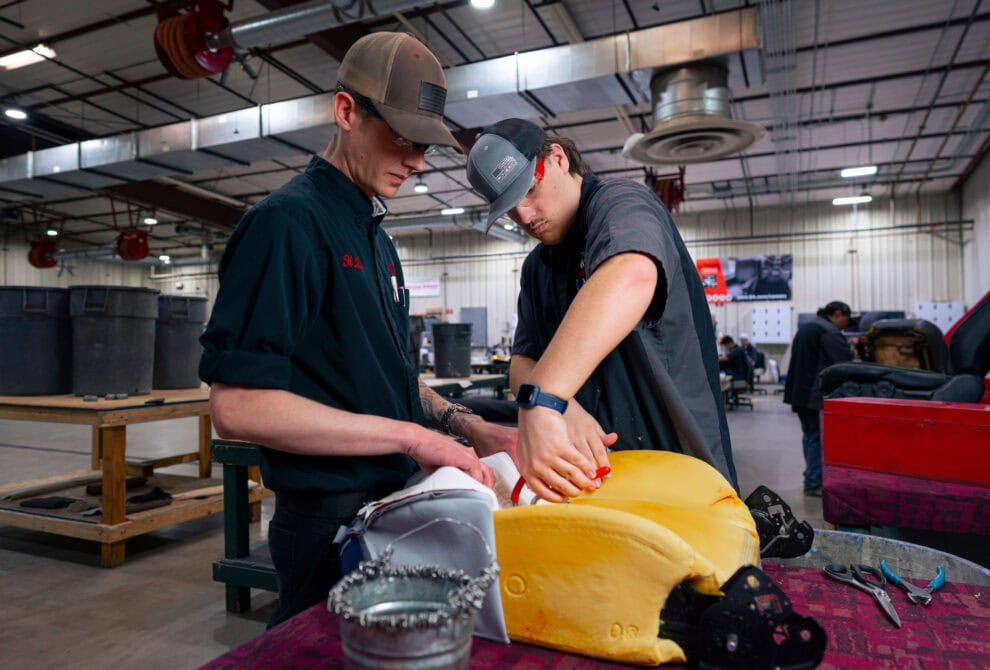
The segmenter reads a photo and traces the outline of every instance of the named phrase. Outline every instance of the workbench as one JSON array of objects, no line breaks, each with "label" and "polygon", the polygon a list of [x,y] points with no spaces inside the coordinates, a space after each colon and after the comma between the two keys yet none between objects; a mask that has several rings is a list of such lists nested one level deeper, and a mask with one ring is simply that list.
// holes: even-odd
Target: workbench
[{"label": "workbench", "polygon": [[[950,581],[939,591],[929,607],[909,604],[902,590],[887,588],[904,623],[901,629],[894,628],[868,594],[827,579],[821,568],[766,563],[763,570],[787,593],[797,614],[813,616],[826,631],[829,640],[821,669],[940,667],[973,668],[983,667],[990,651],[990,638],[985,634],[990,622],[987,586]],[[337,619],[322,602],[203,666],[203,670],[274,670],[278,668],[346,668]],[[609,670],[632,667],[520,643],[506,645],[474,637],[469,668],[478,669],[530,670],[534,668],[567,668],[571,670]]]},{"label": "workbench", "polygon": [[501,397],[503,392],[508,386],[508,380],[506,374],[473,374],[468,377],[460,378],[437,378],[432,372],[419,375],[424,383],[441,396],[452,398],[462,397],[467,390],[492,389],[496,397]]},{"label": "workbench", "polygon": [[[115,400],[99,399],[92,403],[72,395],[44,396],[0,396],[0,419],[90,425],[92,429],[92,470],[9,484],[0,487],[0,496],[37,488],[53,492],[85,482],[102,482],[102,510],[98,523],[62,517],[39,510],[7,505],[0,507],[0,523],[45,532],[98,542],[101,546],[101,566],[110,568],[120,565],[125,559],[125,539],[223,510],[223,498],[219,481],[209,479],[211,472],[210,445],[212,430],[208,404],[208,390],[205,386],[196,389],[155,390],[150,394]],[[155,468],[198,460],[200,480],[191,477],[206,494],[174,501],[167,506],[126,515],[125,481],[128,474],[151,475]],[[126,431],[129,424],[193,417],[199,420],[199,439],[195,449],[159,458],[126,462]],[[259,487],[252,491],[252,502],[259,501],[265,492]]]}]

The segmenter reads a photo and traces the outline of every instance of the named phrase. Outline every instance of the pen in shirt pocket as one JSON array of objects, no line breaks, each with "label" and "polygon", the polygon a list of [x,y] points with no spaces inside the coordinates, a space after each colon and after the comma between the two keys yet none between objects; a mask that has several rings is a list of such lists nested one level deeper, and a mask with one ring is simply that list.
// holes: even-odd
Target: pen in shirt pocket
[{"label": "pen in shirt pocket", "polygon": [[388,268],[390,275],[390,279],[393,292],[393,297],[395,302],[399,304],[400,300],[399,290],[395,268],[394,263],[389,263]]}]

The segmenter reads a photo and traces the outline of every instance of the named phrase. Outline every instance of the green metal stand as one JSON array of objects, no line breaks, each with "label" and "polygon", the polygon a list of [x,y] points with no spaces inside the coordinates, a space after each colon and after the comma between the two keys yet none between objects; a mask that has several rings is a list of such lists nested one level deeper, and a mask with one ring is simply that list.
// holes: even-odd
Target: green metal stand
[{"label": "green metal stand", "polygon": [[212,460],[223,465],[224,497],[224,558],[213,563],[213,580],[226,584],[226,607],[229,612],[241,613],[251,610],[250,588],[254,588],[278,592],[277,576],[270,558],[266,542],[261,542],[251,547],[249,535],[250,514],[248,488],[248,467],[260,465],[260,453],[258,445],[215,439],[212,443]]}]

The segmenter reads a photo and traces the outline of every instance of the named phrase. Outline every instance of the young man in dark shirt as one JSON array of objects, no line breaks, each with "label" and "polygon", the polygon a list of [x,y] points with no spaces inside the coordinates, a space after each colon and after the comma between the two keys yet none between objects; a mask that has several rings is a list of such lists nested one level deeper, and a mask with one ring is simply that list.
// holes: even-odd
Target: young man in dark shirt
[{"label": "young man in dark shirt", "polygon": [[589,171],[571,140],[548,136],[536,124],[511,118],[486,129],[471,150],[466,171],[471,184],[491,205],[488,226],[505,213],[539,242],[522,267],[517,326],[510,369],[510,382],[520,405],[518,455],[522,473],[533,491],[546,500],[557,501],[600,486],[595,469],[608,463],[606,449],[661,449],[688,454],[712,464],[736,487],[736,480],[721,394],[711,318],[698,273],[666,209],[654,193],[641,184],[623,180],[603,182]]},{"label": "young man in dark shirt", "polygon": [[[267,538],[278,576],[280,604],[269,625],[275,624],[324,599],[341,574],[333,540],[339,526],[349,523],[362,504],[402,488],[413,471],[452,465],[491,487],[494,473],[478,457],[515,447],[515,430],[486,422],[462,407],[443,400],[420,382],[407,353],[409,337],[408,294],[397,253],[380,224],[387,210],[381,198],[393,197],[404,180],[425,167],[424,155],[431,145],[459,146],[441,120],[446,92],[442,67],[426,47],[408,34],[377,32],[360,39],[349,49],[338,71],[338,90],[332,102],[338,134],[322,156],[314,156],[306,170],[246,213],[228,243],[220,268],[221,286],[204,336],[200,376],[211,385],[210,413],[219,436],[261,443],[263,483],[276,492],[276,507]],[[426,424],[468,439],[476,450],[463,447],[450,436],[427,429]]]}]

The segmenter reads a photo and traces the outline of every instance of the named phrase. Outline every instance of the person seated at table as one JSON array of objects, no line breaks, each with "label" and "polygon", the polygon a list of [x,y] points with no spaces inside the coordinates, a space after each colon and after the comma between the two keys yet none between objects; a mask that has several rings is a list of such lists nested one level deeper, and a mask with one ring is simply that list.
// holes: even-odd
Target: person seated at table
[{"label": "person seated at table", "polygon": [[761,356],[760,352],[756,349],[755,345],[751,342],[747,333],[740,333],[739,338],[739,347],[743,350],[750,361],[755,367],[760,367],[757,363]]},{"label": "person seated at table", "polygon": [[724,347],[725,353],[719,357],[719,364],[720,370],[726,372],[727,375],[734,380],[747,380],[751,364],[743,347],[736,344],[735,340],[731,336],[727,335],[720,340],[720,344]]}]

